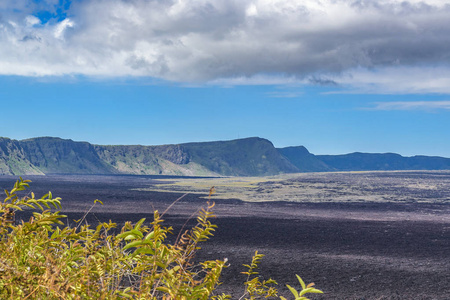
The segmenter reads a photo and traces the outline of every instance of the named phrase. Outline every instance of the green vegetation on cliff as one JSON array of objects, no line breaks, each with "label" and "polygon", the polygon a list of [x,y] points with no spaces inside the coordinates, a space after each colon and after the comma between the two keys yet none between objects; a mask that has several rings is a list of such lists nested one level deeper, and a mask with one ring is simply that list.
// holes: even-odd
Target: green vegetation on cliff
[{"label": "green vegetation on cliff", "polygon": [[443,170],[450,169],[450,158],[421,156],[405,157],[392,153],[380,154],[356,153],[344,155],[313,155],[304,146],[280,148],[276,149],[270,141],[257,137],[225,141],[190,143],[175,145],[147,146],[135,145],[93,145],[89,143],[50,137],[43,137],[19,141],[0,137],[0,175],[77,174],[120,174],[153,175],[208,176],[264,176],[303,172],[350,171],[401,170]]},{"label": "green vegetation on cliff", "polygon": [[144,175],[165,175],[204,176],[217,176],[219,175],[201,165],[190,161],[188,153],[179,145],[147,146],[134,145],[130,146],[104,146],[96,145],[95,149],[101,159],[112,167],[118,172],[127,174]]},{"label": "green vegetation on cliff", "polygon": [[276,150],[271,142],[264,139],[254,138],[220,142],[193,143],[177,145],[150,146],[132,145],[127,146],[115,145],[104,146],[100,145],[93,145],[86,142],[78,142],[57,138],[43,137],[19,141],[4,138],[0,140],[0,174],[14,175],[33,174],[129,174],[149,175],[225,176],[249,176],[272,175],[283,173],[297,172],[299,170]]},{"label": "green vegetation on cliff", "polygon": [[48,137],[35,138],[24,140],[19,142],[21,147],[26,155],[26,158],[35,166],[45,174],[110,174],[119,173],[100,158],[92,144],[85,142],[75,142],[71,140]]},{"label": "green vegetation on cliff", "polygon": [[191,160],[219,174],[230,176],[259,176],[298,172],[299,170],[293,165],[283,156],[279,153],[270,141],[260,138],[237,139],[239,140],[198,143],[190,143],[182,145],[190,155]]},{"label": "green vegetation on cliff", "polygon": [[404,157],[398,154],[392,153],[376,154],[378,153],[357,153],[359,152],[343,155],[321,155],[315,156],[329,166],[331,170],[346,171],[358,171],[381,170],[450,170],[450,159],[441,157],[420,156]]},{"label": "green vegetation on cliff", "polygon": [[31,163],[26,154],[19,141],[9,139],[0,137],[0,175],[16,175],[20,174],[33,175],[40,175],[44,174],[39,168]]},{"label": "green vegetation on cliff", "polygon": [[320,160],[314,155],[309,152],[305,147],[302,146],[290,147],[276,149],[284,156],[295,166],[302,172],[317,172],[332,171],[333,169],[327,165],[327,164]]}]

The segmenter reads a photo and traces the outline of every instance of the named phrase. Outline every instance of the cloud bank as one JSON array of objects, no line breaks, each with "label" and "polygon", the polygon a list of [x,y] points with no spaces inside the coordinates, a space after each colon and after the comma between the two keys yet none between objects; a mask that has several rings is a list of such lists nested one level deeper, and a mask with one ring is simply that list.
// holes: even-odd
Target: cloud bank
[{"label": "cloud bank", "polygon": [[[450,93],[450,28],[447,24],[450,17],[450,0],[381,0],[377,1],[349,0],[108,0],[74,1],[62,19],[54,7],[58,1],[48,0],[30,5],[28,1],[16,1],[6,0],[0,4],[0,75],[43,76],[79,75],[108,77],[125,76],[147,76],[165,80],[190,83],[241,84],[313,84],[334,86],[338,85],[349,91],[380,93]],[[46,9],[55,15],[54,19],[43,21],[38,12]]]}]

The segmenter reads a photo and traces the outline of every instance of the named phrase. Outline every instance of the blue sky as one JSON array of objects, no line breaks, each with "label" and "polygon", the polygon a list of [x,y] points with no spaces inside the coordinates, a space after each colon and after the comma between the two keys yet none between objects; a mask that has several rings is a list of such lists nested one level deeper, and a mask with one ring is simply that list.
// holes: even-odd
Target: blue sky
[{"label": "blue sky", "polygon": [[372,1],[214,0],[153,0],[15,1],[5,0],[0,5],[0,99],[1,111],[0,136],[19,139],[41,136],[54,136],[99,144],[133,144],[152,145],[201,141],[224,140],[256,136],[267,138],[277,147],[304,145],[314,154],[338,154],[354,152],[394,152],[409,156],[420,154],[450,157],[450,28],[446,25],[450,15],[450,1]]}]

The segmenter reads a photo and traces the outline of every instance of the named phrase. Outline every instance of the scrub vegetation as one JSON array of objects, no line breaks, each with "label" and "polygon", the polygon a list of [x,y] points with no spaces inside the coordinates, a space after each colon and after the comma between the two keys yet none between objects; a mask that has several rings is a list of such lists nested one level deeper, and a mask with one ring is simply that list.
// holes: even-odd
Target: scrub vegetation
[{"label": "scrub vegetation", "polygon": [[210,186],[215,186],[219,192],[214,195],[214,199],[238,199],[248,202],[268,202],[327,203],[363,203],[429,203],[444,204],[449,202],[450,196],[450,173],[446,171],[398,171],[394,172],[339,172],[286,174],[274,176],[258,177],[194,178],[180,178],[162,179],[146,188],[139,188],[143,191],[188,193],[193,194],[204,195]]},{"label": "scrub vegetation", "polygon": [[[100,223],[94,228],[84,222],[84,218],[79,219],[76,226],[65,225],[62,221],[66,216],[60,214],[61,198],[54,198],[50,192],[38,199],[33,192],[27,193],[29,180],[19,179],[10,191],[6,191],[6,197],[0,205],[1,220],[0,229],[0,298],[5,299],[218,299],[231,299],[231,295],[215,293],[223,269],[227,267],[227,259],[219,260],[196,261],[196,253],[201,250],[201,244],[211,237],[216,227],[210,220],[214,215],[211,210],[215,205],[211,201],[198,213],[196,225],[179,232],[173,244],[167,241],[167,236],[173,233],[171,227],[165,227],[162,218],[164,214],[154,210],[153,221],[140,220],[134,224],[127,222],[120,230],[112,221]],[[241,299],[278,298],[275,280],[270,279],[266,280],[259,276],[257,269],[263,255],[255,252],[251,263],[244,266],[243,274],[247,275]],[[295,300],[306,300],[305,293],[323,293],[311,284],[306,285],[298,275],[299,289],[286,285]],[[28,222],[15,220],[15,212],[25,209],[34,209],[33,215]],[[210,189],[210,196],[214,193],[214,189]],[[102,203],[96,199],[94,205]]]}]

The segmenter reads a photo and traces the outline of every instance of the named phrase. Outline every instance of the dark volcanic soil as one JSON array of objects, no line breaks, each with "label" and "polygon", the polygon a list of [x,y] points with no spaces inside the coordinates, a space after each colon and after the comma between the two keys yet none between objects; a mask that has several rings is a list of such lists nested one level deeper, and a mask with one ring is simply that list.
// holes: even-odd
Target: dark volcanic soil
[{"label": "dark volcanic soil", "polygon": [[[316,287],[324,291],[325,295],[312,295],[310,299],[450,299],[450,204],[390,203],[303,203],[299,204],[283,203],[260,204],[244,203],[237,200],[217,201],[215,209],[217,230],[211,241],[204,244],[203,250],[198,253],[197,259],[218,259],[228,258],[230,265],[223,273],[224,285],[219,289],[233,293],[233,299],[238,299],[242,294],[245,276],[238,273],[244,270],[242,263],[249,263],[255,250],[266,255],[260,267],[260,274],[267,279],[271,277],[280,283],[280,295],[290,296],[284,283],[297,286],[295,274],[299,274],[307,282],[315,281]],[[181,195],[177,194],[136,191],[129,189],[149,186],[155,180],[149,177],[105,176],[63,176],[59,177],[32,177],[31,189],[39,196],[49,190],[56,196],[63,197],[63,207],[70,220],[77,219],[90,207],[94,199],[101,199],[106,205],[95,207],[89,215],[90,222],[110,219],[121,224],[127,220],[136,221],[143,217],[151,219],[153,208],[163,211]],[[205,201],[194,195],[187,195],[172,207],[165,216],[167,223],[178,229]],[[10,189],[16,177],[0,177],[0,187]]]}]

